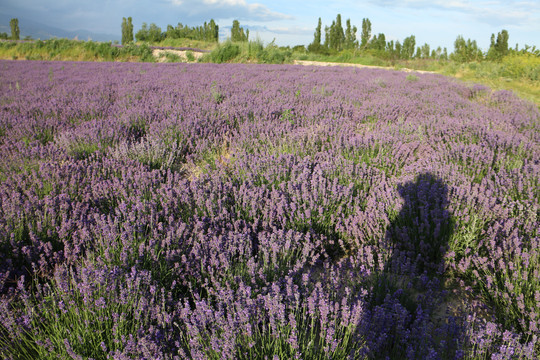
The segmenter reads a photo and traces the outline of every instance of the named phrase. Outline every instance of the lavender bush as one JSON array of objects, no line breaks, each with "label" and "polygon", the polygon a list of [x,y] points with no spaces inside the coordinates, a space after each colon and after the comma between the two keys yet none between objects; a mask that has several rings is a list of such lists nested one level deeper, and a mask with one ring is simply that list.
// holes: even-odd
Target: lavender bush
[{"label": "lavender bush", "polygon": [[466,86],[441,76],[377,70],[255,65],[22,62],[0,61],[0,356],[9,359],[134,359],[527,359],[540,357],[540,234],[540,113],[537,107],[503,91],[493,92],[484,86]]}]

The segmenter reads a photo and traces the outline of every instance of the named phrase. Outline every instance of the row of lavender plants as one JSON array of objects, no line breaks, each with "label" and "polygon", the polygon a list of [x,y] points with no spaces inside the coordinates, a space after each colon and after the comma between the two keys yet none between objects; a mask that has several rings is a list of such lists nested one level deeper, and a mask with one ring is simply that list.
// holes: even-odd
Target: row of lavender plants
[{"label": "row of lavender plants", "polygon": [[252,65],[31,62],[0,61],[0,333],[0,357],[12,359],[530,359],[540,356],[540,219],[540,114],[537,107],[506,92],[462,84],[441,76],[366,69]]}]

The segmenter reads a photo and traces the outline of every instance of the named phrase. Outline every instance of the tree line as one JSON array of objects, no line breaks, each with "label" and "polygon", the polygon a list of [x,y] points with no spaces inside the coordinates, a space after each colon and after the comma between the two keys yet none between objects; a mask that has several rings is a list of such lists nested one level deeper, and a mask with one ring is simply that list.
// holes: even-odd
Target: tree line
[{"label": "tree line", "polygon": [[[134,41],[149,42],[157,43],[167,39],[179,39],[183,38],[187,39],[214,42],[219,42],[219,27],[213,19],[205,23],[201,26],[196,26],[192,27],[184,25],[180,23],[175,27],[168,25],[166,31],[162,31],[162,29],[154,23],[148,24],[144,22],[139,30],[133,36],[133,27],[131,17],[122,19],[122,44],[126,44]],[[244,30],[240,25],[239,20],[234,20],[231,29],[230,39],[234,42],[247,42],[249,39],[249,29]]]},{"label": "tree line", "polygon": [[427,43],[417,49],[415,56],[416,44],[416,40],[414,35],[407,36],[402,42],[398,41],[386,41],[385,33],[380,33],[372,36],[372,26],[371,21],[367,18],[363,18],[359,42],[356,34],[358,30],[357,26],[351,25],[350,19],[346,19],[346,26],[343,30],[341,14],[338,14],[336,18],[330,26],[325,26],[324,33],[324,43],[322,40],[322,22],[320,17],[318,20],[318,24],[315,30],[313,42],[308,45],[307,50],[314,53],[327,54],[344,50],[357,50],[366,52],[370,52],[381,57],[392,59],[410,59],[414,57],[431,58],[442,58],[447,57],[446,50],[439,49],[431,51]]},{"label": "tree line", "polygon": [[[358,28],[351,24],[350,18],[345,21],[345,28],[343,27],[341,14],[337,14],[330,26],[325,26],[323,31],[321,18],[319,18],[312,43],[307,46],[307,52],[329,55],[345,50],[351,50],[370,53],[375,56],[391,60],[427,59],[446,60],[452,60],[458,62],[468,62],[485,60],[498,61],[511,52],[529,53],[540,56],[540,49],[526,45],[521,51],[516,43],[515,49],[509,48],[509,33],[504,29],[496,35],[492,34],[488,51],[484,53],[478,46],[476,40],[466,39],[459,34],[454,43],[454,50],[450,55],[446,48],[431,49],[429,43],[417,46],[414,34],[404,38],[402,42],[393,40],[387,41],[384,32],[372,36],[372,24],[368,18],[363,18],[359,39],[357,35]],[[178,23],[176,27],[168,25],[166,31],[162,31],[155,23],[143,23],[141,29],[134,34],[133,22],[131,17],[123,17],[121,27],[122,35],[121,40],[123,45],[134,41],[158,43],[166,39],[179,39],[183,38],[202,41],[219,42],[219,27],[213,19],[200,26],[189,26]],[[249,42],[249,30],[241,27],[238,20],[234,20],[231,29],[230,40],[234,42]],[[20,32],[18,19],[14,18],[10,20],[11,34],[0,33],[0,39],[15,40],[20,40]],[[294,49],[304,47],[299,46]]]},{"label": "tree line", "polygon": [[[423,59],[452,60],[458,62],[467,62],[485,60],[498,61],[512,50],[508,45],[509,34],[507,30],[503,30],[496,35],[492,34],[489,50],[485,53],[479,48],[476,41],[470,39],[466,40],[459,34],[454,43],[454,52],[449,55],[447,48],[438,47],[434,50],[426,43],[417,47],[415,36],[411,35],[404,38],[402,42],[393,40],[387,41],[384,32],[372,36],[371,21],[367,18],[363,18],[359,42],[356,35],[358,28],[350,23],[350,19],[347,19],[345,29],[343,28],[341,14],[337,14],[331,25],[324,28],[324,42],[323,39],[322,22],[320,17],[315,31],[313,42],[308,45],[307,51],[327,55],[344,50],[354,50],[362,52],[368,52],[378,57],[393,60]],[[526,45],[522,51],[540,55],[540,51],[535,48]],[[515,52],[519,51],[516,43]]]},{"label": "tree line", "polygon": [[219,27],[212,18],[208,23],[206,22],[201,26],[196,26],[192,27],[178,23],[176,27],[167,24],[167,29],[163,32],[161,28],[154,23],[149,25],[145,22],[143,23],[141,28],[134,35],[133,32],[132,17],[122,19],[122,44],[127,44],[133,42],[135,37],[136,41],[145,42],[151,42],[155,43],[160,42],[166,39],[177,39],[184,38],[194,40],[213,42],[217,42],[219,39]]}]

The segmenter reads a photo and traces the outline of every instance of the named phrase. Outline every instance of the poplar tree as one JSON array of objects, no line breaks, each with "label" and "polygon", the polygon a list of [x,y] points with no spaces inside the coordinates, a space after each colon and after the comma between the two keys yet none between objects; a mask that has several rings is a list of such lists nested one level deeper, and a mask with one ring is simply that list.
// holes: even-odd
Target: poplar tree
[{"label": "poplar tree", "polygon": [[500,60],[503,56],[507,55],[509,50],[508,43],[509,35],[507,30],[503,30],[497,34],[496,41],[494,33],[492,34],[490,47],[487,55],[488,59],[493,60]]},{"label": "poplar tree", "polygon": [[322,51],[321,38],[322,40],[322,22],[320,17],[319,16],[318,23],[318,24],[315,30],[313,42],[308,45],[307,50],[310,52],[318,53]]},{"label": "poplar tree", "polygon": [[368,48],[380,51],[385,51],[387,45],[384,33],[379,33],[378,35],[374,35],[370,42],[369,43]]},{"label": "poplar tree", "polygon": [[341,22],[341,14],[337,14],[336,20],[334,20],[329,28],[327,26],[325,29],[325,47],[338,51],[342,50],[345,40],[345,34]]},{"label": "poplar tree", "polygon": [[480,60],[483,56],[482,51],[478,48],[477,41],[469,39],[466,41],[460,34],[456,39],[454,43],[454,51],[451,55],[451,59],[458,62],[467,62]]},{"label": "poplar tree", "polygon": [[209,30],[210,34],[209,39],[216,42],[219,40],[219,28],[218,26],[213,19],[211,19],[209,25]]},{"label": "poplar tree", "polygon": [[400,54],[402,59],[411,59],[414,55],[416,43],[415,41],[415,37],[416,36],[412,35],[406,38],[405,38],[403,42],[402,47]]},{"label": "poplar tree", "polygon": [[121,27],[122,36],[121,39],[121,44],[124,45],[127,43],[127,30],[128,32],[127,25],[127,21],[125,17],[123,17]]},{"label": "poplar tree", "polygon": [[342,14],[337,14],[334,33],[334,48],[339,51],[343,49],[343,47],[345,40],[345,36],[344,31],[342,26],[341,15]]},{"label": "poplar tree", "polygon": [[353,49],[357,47],[357,42],[356,37],[357,27],[355,26],[351,26],[350,18],[349,20],[348,18],[346,22],[345,41],[344,48],[347,49]]},{"label": "poplar tree", "polygon": [[360,47],[365,50],[367,46],[371,37],[371,23],[369,19],[368,18],[364,18],[362,22],[361,42]]},{"label": "poplar tree", "polygon": [[317,27],[315,31],[313,44],[317,47],[317,48],[321,46],[321,34],[322,22],[320,16],[319,18]]},{"label": "poplar tree", "polygon": [[426,59],[431,57],[430,52],[430,45],[426,43],[420,48],[420,57],[424,59]]},{"label": "poplar tree", "polygon": [[127,43],[129,43],[133,42],[134,38],[134,34],[133,31],[134,29],[132,21],[132,17],[128,17],[127,20],[126,37]]},{"label": "poplar tree", "polygon": [[244,42],[248,40],[249,31],[248,34],[244,33],[244,29],[240,26],[240,24],[238,20],[234,20],[233,23],[231,30],[231,40],[234,42]]},{"label": "poplar tree", "polygon": [[14,40],[19,40],[20,38],[20,31],[17,18],[14,18],[10,20],[11,35],[11,39]]}]

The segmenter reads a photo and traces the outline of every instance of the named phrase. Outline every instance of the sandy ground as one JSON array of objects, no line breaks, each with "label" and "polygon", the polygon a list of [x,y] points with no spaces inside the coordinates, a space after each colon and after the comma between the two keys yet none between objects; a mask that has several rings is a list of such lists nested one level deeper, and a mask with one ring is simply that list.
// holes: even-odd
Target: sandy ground
[{"label": "sandy ground", "polygon": [[[178,56],[184,61],[188,62],[188,59],[186,53],[189,51],[180,50],[164,49],[166,50],[160,49],[155,49],[152,51],[152,55],[156,58],[158,62],[167,62],[166,54],[168,53],[177,55]],[[204,53],[200,52],[190,51],[193,55],[196,61],[204,55]]]},{"label": "sandy ground", "polygon": [[[369,68],[376,68],[390,70],[396,70],[389,67],[375,66],[363,65],[359,64],[347,63],[323,62],[315,61],[308,61],[294,60],[293,64],[297,65],[314,66],[341,66],[346,67]],[[430,71],[414,70],[405,68],[401,68],[400,71],[408,72],[427,73],[435,73]]]}]

